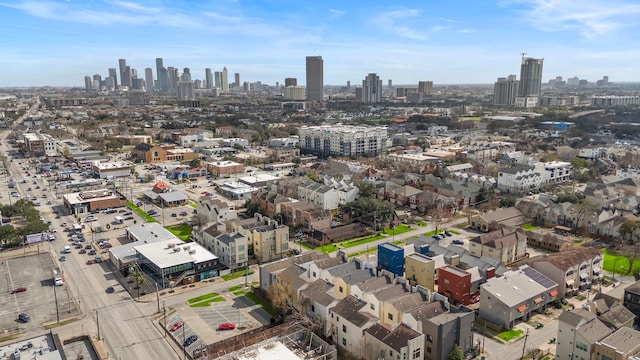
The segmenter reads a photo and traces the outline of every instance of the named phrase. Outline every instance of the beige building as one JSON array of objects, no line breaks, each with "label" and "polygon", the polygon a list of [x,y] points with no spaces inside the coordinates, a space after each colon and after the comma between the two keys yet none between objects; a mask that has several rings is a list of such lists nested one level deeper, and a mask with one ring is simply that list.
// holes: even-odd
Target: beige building
[{"label": "beige building", "polygon": [[469,241],[469,251],[471,255],[479,258],[483,256],[487,256],[498,260],[507,265],[523,260],[527,257],[527,238],[524,232],[519,229],[515,230],[516,231],[503,228],[492,232],[475,237]]},{"label": "beige building", "polygon": [[256,213],[254,218],[243,220],[233,220],[227,223],[227,231],[236,231],[248,237],[248,251],[250,256],[253,254],[259,262],[264,262],[271,261],[282,258],[283,254],[289,250],[288,246],[289,238],[289,230],[288,226],[278,224],[278,222],[271,219],[260,214]]},{"label": "beige building", "polygon": [[435,260],[425,255],[418,253],[414,253],[405,257],[405,275],[412,286],[418,285],[433,291],[435,282]]},{"label": "beige building", "polygon": [[591,359],[594,360],[620,360],[637,359],[640,354],[640,332],[630,328],[624,327],[619,329],[610,335],[597,342],[596,342]]}]

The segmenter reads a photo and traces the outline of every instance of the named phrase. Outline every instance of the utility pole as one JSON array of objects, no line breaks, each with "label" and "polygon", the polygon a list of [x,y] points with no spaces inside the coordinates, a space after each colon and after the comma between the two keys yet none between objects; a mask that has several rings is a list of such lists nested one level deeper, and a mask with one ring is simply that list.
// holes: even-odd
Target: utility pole
[{"label": "utility pole", "polygon": [[167,334],[166,315],[166,310],[165,301],[163,301],[163,309],[164,327],[164,335],[166,338]]},{"label": "utility pole", "polygon": [[160,302],[158,286],[157,281],[155,284],[156,288],[157,302],[158,313],[160,313]]},{"label": "utility pole", "polygon": [[97,335],[99,341],[100,339],[100,333],[99,320],[98,309],[94,310],[96,311],[96,317],[97,331]]},{"label": "utility pole", "polygon": [[524,341],[523,347],[522,358],[520,359],[524,360],[524,358],[526,350],[526,345],[529,331],[528,327],[527,329]]},{"label": "utility pole", "polygon": [[58,305],[57,294],[55,282],[54,283],[54,296],[56,307],[56,313],[57,323],[61,322],[60,321],[59,316],[59,310]]},{"label": "utility pole", "polygon": [[183,338],[183,358],[186,360],[186,345],[185,347],[186,339],[185,331],[185,327],[183,324],[182,328]]}]

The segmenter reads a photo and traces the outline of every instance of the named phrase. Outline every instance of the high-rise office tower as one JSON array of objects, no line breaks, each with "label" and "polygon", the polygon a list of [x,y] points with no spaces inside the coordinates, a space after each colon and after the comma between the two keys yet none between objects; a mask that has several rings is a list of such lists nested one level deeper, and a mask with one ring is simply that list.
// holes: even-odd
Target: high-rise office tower
[{"label": "high-rise office tower", "polygon": [[111,76],[114,87],[112,88],[117,89],[118,85],[118,80],[117,72],[116,68],[110,68],[108,70],[109,76],[110,78]]},{"label": "high-rise office tower", "polygon": [[179,80],[178,69],[174,67],[168,67],[167,72],[168,70],[169,84],[169,90],[172,91],[176,89],[177,87],[177,83]]},{"label": "high-rise office tower", "polygon": [[194,82],[190,80],[186,81],[180,80],[182,81],[178,81],[176,88],[176,93],[178,100],[195,100],[195,92],[194,88],[195,88]]},{"label": "high-rise office tower", "polygon": [[297,86],[297,78],[285,78],[285,84],[284,82],[285,87],[292,86]]},{"label": "high-rise office tower", "polygon": [[123,86],[130,86],[130,83],[127,83],[125,78],[126,68],[126,59],[119,59],[119,65],[120,85]]},{"label": "high-rise office tower", "polygon": [[350,87],[351,87],[350,81],[347,81],[347,83],[346,90],[349,91],[350,91]]},{"label": "high-rise office tower", "polygon": [[190,73],[190,69],[186,67],[183,69],[183,73],[181,76],[181,80],[184,81],[192,81],[191,75]]},{"label": "high-rise office tower", "polygon": [[510,75],[506,78],[502,77],[497,79],[497,81],[494,85],[494,92],[493,103],[494,105],[511,106],[515,105],[516,99],[518,93],[519,83],[516,79],[516,75]]},{"label": "high-rise office tower", "polygon": [[92,88],[92,78],[89,76],[85,76],[84,79],[85,86],[85,90],[91,90]]},{"label": "high-rise office tower", "polygon": [[214,75],[215,87],[217,88],[221,88],[222,80],[222,74],[220,71],[216,71],[215,73],[214,71]]},{"label": "high-rise office tower", "polygon": [[234,73],[234,88],[240,88],[240,73]]},{"label": "high-rise office tower", "polygon": [[388,82],[388,87],[390,88],[394,87],[392,85],[392,79],[389,79]]},{"label": "high-rise office tower", "polygon": [[376,103],[381,101],[382,97],[381,98],[382,86],[382,81],[376,73],[369,73],[363,81],[362,84],[362,99],[361,97],[363,103]]},{"label": "high-rise office tower", "polygon": [[156,58],[157,85],[157,89],[162,92],[165,92],[169,91],[169,86],[168,71],[163,65],[163,59],[161,58]]},{"label": "high-rise office tower", "polygon": [[524,97],[539,96],[541,89],[543,65],[543,59],[523,58],[522,60],[520,78],[520,83],[518,91],[518,97]]},{"label": "high-rise office tower", "polygon": [[214,88],[213,76],[212,72],[210,68],[206,68],[205,71],[205,77],[206,87],[207,89],[211,89]]},{"label": "high-rise office tower", "polygon": [[102,79],[100,74],[94,74],[93,76],[93,80],[96,81],[100,82],[99,83],[103,80]]},{"label": "high-rise office tower", "polygon": [[154,82],[153,74],[153,70],[152,69],[148,67],[149,68],[145,68],[145,73],[146,91],[149,92],[150,92],[155,89]]},{"label": "high-rise office tower", "polygon": [[306,99],[310,101],[323,102],[323,90],[324,86],[323,81],[323,60],[321,56],[306,56]]},{"label": "high-rise office tower", "polygon": [[428,95],[432,94],[433,90],[433,82],[431,81],[419,81],[418,86],[418,92],[424,95]]},{"label": "high-rise office tower", "polygon": [[226,67],[224,67],[222,71],[221,78],[222,91],[225,93],[228,93],[229,91],[228,75],[228,71]]}]

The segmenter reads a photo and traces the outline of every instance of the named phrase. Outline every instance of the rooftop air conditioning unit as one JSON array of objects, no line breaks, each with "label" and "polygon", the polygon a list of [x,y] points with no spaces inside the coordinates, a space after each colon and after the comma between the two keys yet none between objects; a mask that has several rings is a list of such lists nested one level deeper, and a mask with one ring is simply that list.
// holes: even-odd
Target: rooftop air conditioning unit
[{"label": "rooftop air conditioning unit", "polygon": [[182,249],[179,247],[175,247],[174,250],[174,252],[178,252]]},{"label": "rooftop air conditioning unit", "polygon": [[176,245],[173,243],[169,243],[168,246],[170,248],[174,248]]},{"label": "rooftop air conditioning unit", "polygon": [[189,250],[190,249],[190,245],[187,245],[183,246],[184,250]]},{"label": "rooftop air conditioning unit", "polygon": [[196,252],[196,250],[190,250],[187,252],[191,255],[195,254]]}]

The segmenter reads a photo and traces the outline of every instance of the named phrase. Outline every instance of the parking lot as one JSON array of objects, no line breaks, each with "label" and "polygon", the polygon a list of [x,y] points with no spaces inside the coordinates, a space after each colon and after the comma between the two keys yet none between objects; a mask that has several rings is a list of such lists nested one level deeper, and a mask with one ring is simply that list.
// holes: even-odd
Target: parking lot
[{"label": "parking lot", "polygon": [[[78,314],[77,308],[73,302],[66,285],[55,287],[55,295],[52,277],[52,269],[56,268],[49,252],[45,249],[47,243],[41,245],[40,254],[30,255],[7,259],[3,259],[1,266],[5,276],[0,281],[0,329],[4,330],[27,329],[36,328],[44,324],[56,321],[56,297],[58,306],[58,312],[61,320]],[[27,313],[31,318],[31,322],[25,323],[17,321],[17,315],[22,312]],[[14,294],[10,292],[17,288],[26,288],[26,291]],[[28,251],[36,251],[36,247],[32,246]]]},{"label": "parking lot", "polygon": [[[178,344],[182,347],[184,347],[185,340],[194,335],[198,336],[197,340],[192,343],[186,347],[186,351],[191,355],[195,349],[202,349],[206,348],[206,344],[202,337],[195,332],[189,325],[186,321],[183,320],[180,316],[176,314],[171,317],[167,321],[167,329],[171,337],[173,337],[177,344]],[[183,321],[184,323],[181,328],[171,332],[171,327],[179,321]]]}]

